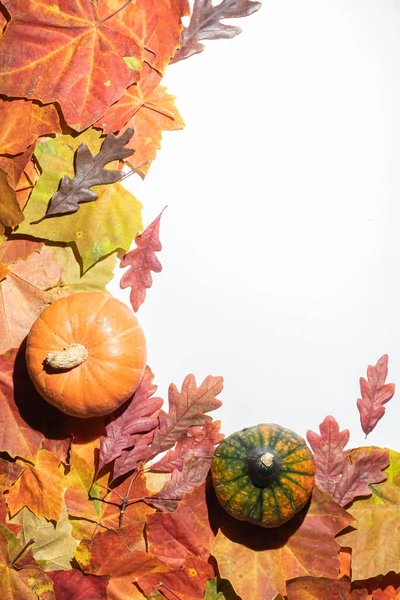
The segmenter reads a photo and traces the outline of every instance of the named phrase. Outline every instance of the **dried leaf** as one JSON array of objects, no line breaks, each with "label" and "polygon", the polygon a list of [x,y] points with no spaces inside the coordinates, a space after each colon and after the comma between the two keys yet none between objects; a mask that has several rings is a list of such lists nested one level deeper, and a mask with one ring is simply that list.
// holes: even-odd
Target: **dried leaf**
[{"label": "dried leaf", "polygon": [[[100,117],[110,105],[121,97],[127,86],[139,78],[142,59],[143,40],[137,39],[137,34],[124,24],[119,13],[115,14],[115,3],[109,2],[94,3],[90,0],[83,0],[73,4],[64,0],[56,0],[50,4],[30,0],[29,9],[26,0],[7,0],[6,6],[12,18],[0,40],[0,93],[9,96],[39,100],[43,103],[59,102],[68,125],[77,130],[85,129]],[[137,16],[136,4],[130,3],[123,8],[124,20],[130,20]],[[122,57],[131,57],[137,66],[136,72],[128,67]]]},{"label": "dried leaf", "polygon": [[344,579],[331,579],[323,577],[318,577],[307,576],[294,579],[287,582],[287,596],[288,600],[360,600],[367,599],[367,590],[351,590],[351,584],[350,580]]},{"label": "dried leaf", "polygon": [[120,170],[105,169],[106,165],[113,161],[121,160],[131,155],[133,151],[125,147],[135,131],[131,128],[125,131],[120,137],[116,137],[113,133],[109,133],[102,143],[100,151],[93,156],[87,145],[83,143],[77,149],[74,157],[75,169],[75,175],[72,179],[66,175],[62,177],[59,188],[51,198],[45,215],[33,224],[39,223],[45,218],[75,213],[79,208],[79,203],[90,202],[97,199],[98,195],[88,188],[95,186],[115,183],[122,178],[123,174]]},{"label": "dried leaf", "polygon": [[182,471],[175,469],[172,473],[170,480],[166,482],[162,489],[158,493],[153,495],[149,501],[154,506],[162,510],[171,511],[175,511],[185,494],[205,482],[211,466],[211,459],[200,458],[196,459],[193,452],[189,451],[185,457],[183,463]]},{"label": "dried leaf", "polygon": [[207,580],[211,578],[215,575],[214,571],[211,565],[204,561],[189,554],[186,558],[183,564],[179,569],[173,570],[167,572],[151,574],[141,577],[138,582],[139,587],[148,595],[153,588],[161,590],[165,597],[171,600],[176,600],[176,598],[185,598],[185,600],[203,600],[204,591]]},{"label": "dried leaf", "polygon": [[217,561],[220,575],[230,580],[235,591],[240,597],[255,600],[263,600],[267,598],[274,598],[276,594],[286,595],[286,580],[309,575],[321,577],[337,578],[339,573],[338,550],[339,546],[335,536],[346,527],[353,523],[352,517],[332,500],[330,495],[315,486],[310,505],[301,510],[291,521],[273,530],[267,530],[224,516],[225,522],[217,534],[211,553]]},{"label": "dried leaf", "polygon": [[15,190],[10,185],[8,180],[7,173],[0,169],[0,195],[1,199],[0,208],[0,227],[14,227],[23,221],[24,217],[19,205]]},{"label": "dried leaf", "polygon": [[220,432],[221,421],[212,421],[206,423],[202,426],[195,426],[190,428],[187,432],[187,437],[179,439],[174,449],[170,450],[159,460],[155,463],[151,463],[151,471],[156,472],[171,472],[175,469],[182,471],[184,459],[188,452],[192,451],[195,458],[204,458],[211,459],[215,450],[215,446],[225,437]]},{"label": "dried leaf", "polygon": [[50,452],[46,450],[39,450],[36,460],[35,466],[26,465],[24,470],[20,476],[8,491],[6,497],[6,501],[12,517],[26,505],[38,518],[44,517],[49,520],[58,520],[61,514],[64,489],[63,475],[58,468],[59,464],[59,460]]},{"label": "dried leaf", "polygon": [[48,572],[47,576],[53,581],[55,597],[60,600],[107,600],[107,588],[109,577],[105,576],[84,575],[81,571],[75,569],[67,571],[58,571]]},{"label": "dried leaf", "polygon": [[388,373],[388,355],[383,355],[378,361],[375,366],[368,366],[367,373],[367,380],[360,377],[360,386],[362,398],[357,400],[357,405],[360,415],[361,426],[366,436],[371,433],[379,421],[385,413],[385,408],[383,405],[389,401],[394,395],[395,388],[395,384],[384,384]]},{"label": "dried leaf", "polygon": [[321,436],[311,431],[307,431],[307,439],[313,451],[316,464],[316,482],[320,488],[330,493],[341,506],[345,506],[351,503],[356,497],[371,495],[370,484],[382,482],[387,475],[381,471],[389,465],[389,456],[387,450],[373,447],[349,451],[344,449],[350,436],[348,430],[339,431],[339,426],[333,416],[327,416],[320,426]]},{"label": "dried leaf", "polygon": [[58,114],[54,104],[43,106],[38,103],[29,101],[24,99],[18,99],[0,98],[0,154],[15,155],[25,151],[30,145],[35,143],[38,137],[54,133],[61,133]]},{"label": "dried leaf", "polygon": [[10,551],[9,544],[2,531],[0,531],[0,587],[2,595],[2,600],[56,600],[52,590],[53,588],[51,580],[36,566],[22,566],[18,558],[21,548],[19,545],[10,544],[13,546]]},{"label": "dried leaf", "polygon": [[131,446],[138,440],[138,434],[143,434],[156,428],[158,424],[158,415],[163,403],[161,398],[153,396],[157,388],[153,383],[154,375],[149,367],[147,366],[140,384],[130,401],[113,414],[112,420],[106,426],[106,431],[107,435],[100,437],[99,470],[116,458],[121,455],[122,450]]},{"label": "dried leaf", "polygon": [[[398,558],[400,551],[400,543],[396,532],[400,526],[400,486],[390,481],[371,486],[372,494],[370,498],[356,500],[347,511],[357,520],[357,528],[338,537],[338,540],[342,547],[350,547],[352,551],[352,580],[362,580],[386,574],[391,571],[398,572]],[[390,458],[391,466],[395,465],[398,477],[399,454],[390,450]]]},{"label": "dried leaf", "polygon": [[144,435],[138,442],[133,450],[123,450],[121,454],[116,460],[114,466],[114,479],[134,469],[138,461],[147,461],[174,446],[179,439],[186,436],[190,426],[200,426],[212,420],[210,416],[205,413],[218,408],[223,403],[215,397],[222,391],[223,383],[222,377],[208,376],[198,389],[193,375],[188,375],[183,382],[182,391],[179,393],[174,383],[169,386],[169,414],[161,410],[159,416],[159,425],[155,430]]},{"label": "dried leaf", "polygon": [[39,252],[34,252],[27,259],[8,264],[6,276],[0,282],[0,297],[1,301],[0,316],[0,353],[4,353],[10,349],[19,346],[28,333],[33,323],[44,306],[54,300],[54,294],[58,291],[63,269],[54,259],[52,251],[45,247]]},{"label": "dried leaf", "polygon": [[29,547],[36,561],[44,571],[59,570],[67,570],[72,568],[71,562],[73,558],[78,542],[71,536],[72,528],[68,520],[68,516],[65,505],[63,504],[59,518],[55,521],[49,521],[43,517],[39,519],[25,506],[10,522],[21,525],[21,539],[25,545],[31,538],[35,542]]},{"label": "dried leaf", "polygon": [[161,272],[162,266],[155,253],[161,251],[162,247],[159,238],[159,229],[162,212],[156,218],[144,231],[144,232],[135,238],[136,248],[127,253],[123,258],[120,265],[122,268],[129,267],[127,271],[123,273],[120,282],[121,289],[131,287],[130,300],[133,310],[136,312],[144,301],[146,296],[146,290],[152,286],[152,278],[151,271],[157,272]]},{"label": "dried leaf", "polygon": [[85,143],[93,154],[98,153],[101,145],[101,133],[93,129],[89,129],[77,137],[66,135],[38,144],[35,151],[35,155],[43,172],[37,182],[24,211],[25,220],[18,228],[17,233],[58,243],[62,242],[72,244],[77,250],[82,260],[82,269],[85,273],[94,263],[119,249],[128,250],[134,238],[142,229],[141,214],[141,206],[134,196],[118,182],[113,185],[95,188],[98,198],[95,203],[86,203],[80,206],[79,211],[59,218],[45,219],[35,226],[30,223],[41,219],[47,208],[48,202],[57,189],[60,179],[65,174],[73,178],[73,155],[80,144]]},{"label": "dried leaf", "polygon": [[199,40],[209,39],[212,40],[226,38],[231,38],[239,34],[242,30],[236,26],[232,26],[221,23],[221,19],[232,18],[238,18],[248,16],[252,14],[261,8],[261,3],[248,0],[223,0],[214,7],[212,0],[195,0],[189,25],[182,30],[180,48],[174,56],[170,63],[175,63],[194,54],[202,52],[205,46]]},{"label": "dried leaf", "polygon": [[185,494],[176,511],[172,513],[155,513],[148,518],[147,527],[147,537],[150,553],[156,555],[173,568],[178,568],[182,566],[188,553],[207,561],[210,555],[210,550],[215,537],[210,526],[209,517],[205,494],[205,484],[204,484]]},{"label": "dried leaf", "polygon": [[[43,243],[22,238],[18,239],[4,240],[0,245],[0,260],[3,264],[7,264],[15,262],[18,260],[25,260],[35,252],[40,252],[43,247]],[[53,249],[53,255],[54,253],[54,247]]]}]

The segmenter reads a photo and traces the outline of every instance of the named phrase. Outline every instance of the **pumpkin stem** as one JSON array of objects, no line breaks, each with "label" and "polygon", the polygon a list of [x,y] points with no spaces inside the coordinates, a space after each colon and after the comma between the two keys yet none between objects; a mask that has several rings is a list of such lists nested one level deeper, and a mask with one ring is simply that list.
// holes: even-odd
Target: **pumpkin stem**
[{"label": "pumpkin stem", "polygon": [[271,467],[274,461],[274,456],[272,453],[268,452],[267,452],[260,457],[261,462],[266,466],[264,467]]},{"label": "pumpkin stem", "polygon": [[81,344],[75,343],[69,345],[62,350],[46,354],[46,364],[55,370],[68,370],[78,366],[86,360],[88,356],[88,350]]}]

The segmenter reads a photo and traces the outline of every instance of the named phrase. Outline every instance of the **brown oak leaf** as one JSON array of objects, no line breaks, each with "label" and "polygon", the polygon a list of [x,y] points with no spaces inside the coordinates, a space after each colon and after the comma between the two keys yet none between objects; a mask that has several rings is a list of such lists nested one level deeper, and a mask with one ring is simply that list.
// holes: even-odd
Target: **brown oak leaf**
[{"label": "brown oak leaf", "polygon": [[1,199],[0,208],[0,234],[4,232],[4,227],[14,227],[23,221],[24,217],[21,209],[19,205],[16,193],[9,183],[7,173],[0,169],[0,195]]},{"label": "brown oak leaf", "polygon": [[385,415],[385,409],[384,405],[393,397],[395,389],[395,385],[385,383],[388,372],[388,355],[383,355],[378,361],[375,366],[368,366],[367,373],[367,379],[360,377],[361,398],[357,400],[357,405],[360,415],[361,426],[366,436],[371,433],[379,421]]},{"label": "brown oak leaf", "polygon": [[144,301],[146,296],[146,290],[152,286],[152,278],[151,271],[157,272],[161,272],[162,266],[155,253],[161,251],[162,247],[159,238],[159,230],[162,211],[151,224],[139,235],[135,239],[136,248],[127,253],[123,258],[120,265],[122,268],[129,267],[127,271],[123,273],[120,281],[120,285],[122,289],[130,287],[130,300],[133,310],[136,312]]},{"label": "brown oak leaf", "polygon": [[204,50],[204,45],[199,41],[206,39],[215,40],[213,39],[231,38],[241,33],[240,27],[220,23],[222,19],[244,17],[252,14],[261,8],[261,3],[248,0],[223,0],[215,6],[211,0],[195,0],[189,25],[183,29],[181,36],[181,40],[179,49],[170,62],[175,63],[181,60],[189,57]]}]

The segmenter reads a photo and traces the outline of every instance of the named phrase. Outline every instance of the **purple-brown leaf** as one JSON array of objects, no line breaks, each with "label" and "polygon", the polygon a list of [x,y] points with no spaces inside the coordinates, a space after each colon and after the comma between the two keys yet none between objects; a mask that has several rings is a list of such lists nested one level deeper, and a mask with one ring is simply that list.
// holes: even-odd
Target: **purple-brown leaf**
[{"label": "purple-brown leaf", "polygon": [[203,51],[204,47],[199,40],[208,39],[212,40],[226,38],[231,38],[241,33],[240,27],[227,25],[221,23],[221,19],[232,18],[238,18],[248,16],[260,9],[261,3],[248,0],[223,0],[215,6],[211,0],[195,0],[192,15],[188,27],[184,27],[181,36],[180,47],[170,63],[175,63],[181,60]]},{"label": "purple-brown leaf", "polygon": [[125,272],[121,278],[120,285],[122,289],[131,287],[130,300],[133,310],[136,312],[144,301],[146,296],[146,290],[152,286],[152,278],[151,271],[157,272],[161,272],[162,266],[155,253],[162,250],[162,246],[159,239],[159,230],[162,211],[154,221],[135,239],[136,248],[127,253],[123,258],[120,266],[125,267],[129,266],[129,269]]},{"label": "purple-brown leaf", "polygon": [[383,405],[389,401],[394,394],[395,388],[395,384],[384,384],[388,373],[388,355],[385,354],[380,358],[375,366],[368,366],[367,373],[367,380],[360,377],[361,398],[357,400],[357,405],[360,415],[361,426],[366,436],[371,433],[379,421],[385,413],[385,408]]}]

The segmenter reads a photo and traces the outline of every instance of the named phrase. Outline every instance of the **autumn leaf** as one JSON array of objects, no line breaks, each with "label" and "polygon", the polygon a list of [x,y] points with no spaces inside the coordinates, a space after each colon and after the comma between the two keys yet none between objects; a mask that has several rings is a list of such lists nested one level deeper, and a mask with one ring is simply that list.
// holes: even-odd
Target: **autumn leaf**
[{"label": "autumn leaf", "polygon": [[217,578],[214,578],[207,581],[203,600],[226,600],[226,598],[223,592],[219,592],[217,588]]},{"label": "autumn leaf", "polygon": [[[338,540],[342,547],[350,547],[352,551],[352,580],[363,580],[393,571],[398,572],[398,558],[400,551],[400,542],[396,533],[400,525],[400,486],[389,480],[383,483],[371,486],[372,495],[368,498],[356,500],[347,511],[356,519],[356,529],[339,536]],[[398,467],[400,455],[394,451],[390,451],[390,463],[396,465],[397,477],[399,473]]]},{"label": "autumn leaf", "polygon": [[33,566],[29,564],[21,567],[19,563],[25,549],[19,545],[11,544],[12,549],[9,548],[9,543],[1,530],[0,532],[0,587],[2,595],[2,600],[56,600],[52,591],[53,587],[51,581],[37,566]]},{"label": "autumn leaf", "polygon": [[117,253],[115,252],[99,260],[89,269],[82,274],[80,261],[76,251],[70,246],[52,246],[52,252],[56,262],[63,268],[62,277],[62,287],[63,291],[77,293],[75,292],[98,291],[107,293],[106,285],[110,282],[114,275],[114,270],[117,264]]},{"label": "autumn leaf", "polygon": [[[122,9],[120,3],[116,11],[110,2],[95,4],[89,0],[83,0],[76,5],[62,0],[56,0],[51,4],[41,3],[34,0],[6,0],[5,5],[12,18],[0,40],[0,93],[4,95],[38,100],[45,104],[55,102],[59,103],[67,123],[78,131],[86,128],[98,119],[110,105],[121,97],[127,86],[139,78],[144,40],[138,40],[136,34],[122,23],[118,13],[124,11],[124,19],[129,20],[138,15],[135,3],[127,3]],[[127,66],[124,57],[130,57],[136,66],[135,71]]]},{"label": "autumn leaf", "polygon": [[149,552],[159,557],[167,564],[173,568],[181,567],[188,553],[207,561],[210,555],[210,550],[215,537],[210,525],[205,493],[205,484],[204,484],[185,494],[176,511],[172,513],[155,513],[148,517],[146,530]]},{"label": "autumn leaf", "polygon": [[100,127],[106,132],[121,130],[127,127],[134,127],[135,134],[127,145],[134,150],[134,154],[125,162],[144,176],[149,170],[151,161],[153,161],[160,146],[163,131],[177,130],[184,128],[184,123],[174,103],[175,98],[166,92],[166,88],[159,85],[162,77],[159,73],[144,62],[140,81],[129,87],[119,101],[112,105],[106,113],[95,125]]},{"label": "autumn leaf", "polygon": [[170,63],[175,63],[194,54],[202,52],[205,46],[199,40],[209,39],[212,40],[226,38],[231,38],[241,33],[242,30],[238,27],[221,23],[221,19],[232,18],[238,18],[248,16],[252,14],[261,8],[261,3],[248,0],[223,0],[214,7],[212,0],[195,0],[189,25],[183,29],[181,36],[180,48],[176,53]]},{"label": "autumn leaf", "polygon": [[52,252],[49,248],[44,248],[39,252],[34,252],[25,260],[21,260],[8,264],[5,269],[0,263],[0,270],[3,274],[0,283],[0,297],[1,301],[0,318],[0,353],[4,353],[10,349],[19,346],[28,333],[33,323],[44,306],[54,300],[56,293],[60,290],[59,286],[63,269],[54,259]]},{"label": "autumn leaf", "polygon": [[[0,245],[0,261],[5,265],[16,262],[18,260],[26,260],[29,256],[35,252],[40,252],[43,247],[43,243],[22,238],[20,239],[15,239],[11,240],[5,239]],[[53,253],[54,255],[54,248]]]},{"label": "autumn leaf", "polygon": [[12,457],[20,457],[30,461],[34,461],[43,440],[43,435],[39,432],[31,428],[21,415],[14,398],[14,383],[13,379],[16,351],[14,350],[0,356],[0,447],[3,452],[7,452]]},{"label": "autumn leaf", "polygon": [[333,416],[327,416],[320,426],[320,435],[311,431],[307,431],[307,439],[313,451],[316,465],[316,482],[320,488],[330,493],[336,502],[343,506],[350,504],[357,497],[371,495],[370,484],[382,482],[387,475],[382,471],[388,466],[389,460],[388,450],[384,449],[371,447],[354,450],[344,450],[349,438],[349,430],[339,431],[339,426]]},{"label": "autumn leaf", "polygon": [[24,217],[19,205],[15,190],[10,185],[8,181],[7,175],[4,171],[0,169],[0,195],[1,199],[0,208],[0,227],[3,226],[0,233],[4,233],[4,227],[14,227],[23,221]]},{"label": "autumn leaf", "polygon": [[206,458],[211,459],[214,453],[216,445],[225,437],[220,432],[221,421],[206,422],[203,426],[195,426],[188,429],[187,433],[187,437],[180,438],[177,442],[175,447],[164,455],[156,462],[151,464],[151,471],[156,472],[171,472],[175,469],[182,471],[184,459],[188,452],[192,451],[195,458]]},{"label": "autumn leaf", "polygon": [[39,137],[50,134],[61,133],[61,130],[57,110],[53,104],[43,106],[36,102],[32,102],[24,99],[18,99],[0,98],[0,154],[15,155],[25,151],[32,144],[34,144]]},{"label": "autumn leaf", "polygon": [[44,220],[35,226],[30,223],[41,219],[46,210],[49,200],[56,191],[63,175],[73,176],[73,156],[80,144],[85,143],[93,154],[98,153],[101,146],[101,132],[90,128],[77,137],[66,135],[38,144],[35,151],[35,155],[43,172],[37,182],[24,211],[25,221],[19,226],[17,233],[39,239],[73,244],[82,259],[83,273],[99,260],[119,249],[127,251],[136,235],[142,230],[141,206],[134,196],[119,183],[93,189],[98,195],[96,202],[82,204],[78,212],[58,218]]},{"label": "autumn leaf", "polygon": [[361,426],[366,436],[371,433],[379,421],[385,413],[385,408],[383,405],[389,401],[394,395],[395,388],[395,384],[384,384],[388,373],[388,355],[383,355],[378,361],[375,366],[369,366],[367,370],[367,380],[364,378],[360,378],[360,386],[362,398],[357,400],[357,405],[360,415]]},{"label": "autumn leaf", "polygon": [[75,176],[72,180],[67,174],[62,177],[59,188],[51,198],[45,215],[33,224],[39,223],[45,218],[75,213],[79,208],[79,203],[90,202],[98,198],[97,194],[88,188],[95,186],[115,183],[123,177],[123,173],[118,170],[105,169],[106,165],[113,161],[121,160],[131,155],[133,151],[124,147],[134,134],[133,127],[125,131],[120,137],[116,137],[113,133],[109,133],[104,140],[98,153],[93,156],[87,145],[83,143],[77,148],[74,159]]},{"label": "autumn leaf", "polygon": [[163,403],[161,398],[153,396],[157,388],[153,383],[154,375],[149,367],[147,366],[141,381],[131,400],[113,414],[111,421],[106,425],[106,431],[107,435],[100,437],[99,470],[116,458],[121,455],[122,450],[134,445],[138,438],[138,434],[141,435],[156,428],[158,424],[158,415]]},{"label": "autumn leaf", "polygon": [[49,520],[53,520],[57,521],[60,517],[64,490],[63,476],[61,472],[58,468],[59,464],[59,460],[50,452],[42,449],[38,452],[35,464],[34,466],[27,464],[20,476],[8,491],[6,497],[6,501],[12,517],[26,505],[38,518],[44,517]]},{"label": "autumn leaf", "polygon": [[306,576],[293,579],[287,582],[287,600],[367,600],[367,590],[351,590],[351,584],[350,580],[344,579],[331,579],[324,577],[318,577]]},{"label": "autumn leaf", "polygon": [[68,520],[68,516],[65,505],[63,504],[59,518],[54,521],[50,521],[43,517],[37,518],[32,511],[25,507],[12,519],[11,523],[21,525],[21,539],[25,545],[31,539],[34,541],[30,548],[34,558],[43,571],[59,570],[67,570],[72,568],[71,562],[73,558],[78,542],[71,536],[72,528]]},{"label": "autumn leaf", "polygon": [[176,598],[185,598],[185,600],[203,600],[205,586],[208,579],[212,578],[215,574],[212,566],[203,560],[189,554],[180,568],[169,571],[152,573],[139,578],[138,585],[146,594],[149,594],[153,588],[161,590],[165,597],[171,600],[176,600]]},{"label": "autumn leaf", "polygon": [[[134,592],[135,588],[133,584],[139,578],[154,572],[159,576],[163,572],[170,569],[167,565],[157,557],[141,550],[135,550],[135,543],[136,530],[130,526],[115,530],[110,530],[98,533],[90,540],[83,540],[78,548],[75,556],[82,570],[87,573],[99,576],[109,575],[110,579],[107,591],[107,597],[111,600],[124,597],[130,597]],[[132,530],[134,535],[133,540],[131,536]]]},{"label": "autumn leaf", "polygon": [[181,393],[172,383],[169,388],[169,414],[161,410],[159,414],[159,424],[157,428],[141,437],[133,450],[124,450],[114,463],[113,477],[117,478],[135,468],[138,461],[149,461],[160,453],[170,449],[181,437],[185,437],[190,427],[195,426],[200,426],[212,420],[206,413],[220,407],[222,403],[216,396],[222,391],[223,383],[222,377],[208,376],[198,389],[193,375],[188,375],[183,382]]},{"label": "autumn leaf", "polygon": [[221,528],[218,532],[211,552],[217,561],[220,576],[230,580],[235,591],[240,597],[261,600],[275,597],[278,593],[286,595],[286,580],[307,575],[322,577],[337,578],[339,573],[338,549],[339,545],[335,536],[353,522],[352,516],[332,500],[331,496],[315,487],[312,496],[311,503],[303,509],[292,520],[278,528],[270,530],[243,523],[225,515]]},{"label": "autumn leaf", "polygon": [[159,492],[153,495],[149,501],[152,505],[164,511],[173,511],[177,509],[180,502],[186,493],[205,482],[211,466],[211,459],[201,458],[196,458],[193,451],[189,451],[186,455],[183,461],[182,470],[174,469],[170,478]]},{"label": "autumn leaf", "polygon": [[157,272],[161,272],[162,266],[155,253],[161,251],[162,247],[159,238],[159,230],[162,211],[151,224],[139,235],[135,239],[136,248],[127,253],[123,258],[120,265],[122,268],[129,267],[123,274],[120,280],[120,285],[122,289],[131,287],[130,300],[133,310],[136,312],[144,301],[146,296],[146,290],[152,286],[152,278],[151,271]]},{"label": "autumn leaf", "polygon": [[105,576],[86,575],[76,569],[66,571],[57,571],[47,572],[47,576],[53,581],[55,598],[62,600],[107,600],[107,588],[109,577]]}]

